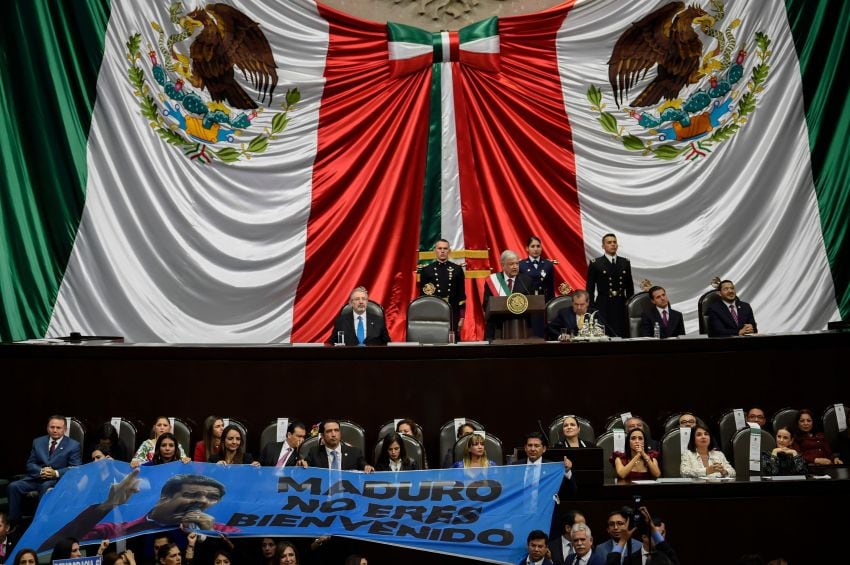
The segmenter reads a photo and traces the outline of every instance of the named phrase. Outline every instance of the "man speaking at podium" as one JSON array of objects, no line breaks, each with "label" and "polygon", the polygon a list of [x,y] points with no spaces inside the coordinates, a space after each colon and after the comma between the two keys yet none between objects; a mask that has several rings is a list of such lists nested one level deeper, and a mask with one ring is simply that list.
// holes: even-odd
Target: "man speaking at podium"
[{"label": "man speaking at podium", "polygon": [[[508,296],[513,293],[528,294],[532,293],[532,279],[527,275],[519,272],[519,257],[513,250],[504,250],[501,255],[500,260],[503,271],[489,275],[485,280],[483,306],[486,313],[488,302],[491,296]],[[491,319],[487,323],[485,331],[485,339],[490,340],[495,338],[497,322]]]}]

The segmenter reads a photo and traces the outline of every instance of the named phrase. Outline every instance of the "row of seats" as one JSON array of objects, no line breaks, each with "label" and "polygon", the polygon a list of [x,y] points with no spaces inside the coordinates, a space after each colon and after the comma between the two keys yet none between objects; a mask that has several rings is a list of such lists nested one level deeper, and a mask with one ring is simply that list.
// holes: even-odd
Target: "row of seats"
[{"label": "row of seats", "polygon": [[[408,307],[406,340],[410,342],[448,344],[451,327],[451,309],[446,301],[432,296],[422,296],[413,300]],[[654,307],[648,292],[639,292],[628,299],[627,306],[629,317],[628,335],[623,337],[640,337],[641,315],[650,312]],[[721,298],[717,290],[711,290],[702,295],[698,300],[699,322],[699,334],[708,334],[708,308]],[[545,313],[546,320],[554,320],[560,311],[572,306],[572,295],[554,297],[546,304]],[[367,305],[367,315],[384,317],[383,308],[377,303],[370,300]],[[350,315],[351,305],[345,305],[341,312],[341,316]]]}]

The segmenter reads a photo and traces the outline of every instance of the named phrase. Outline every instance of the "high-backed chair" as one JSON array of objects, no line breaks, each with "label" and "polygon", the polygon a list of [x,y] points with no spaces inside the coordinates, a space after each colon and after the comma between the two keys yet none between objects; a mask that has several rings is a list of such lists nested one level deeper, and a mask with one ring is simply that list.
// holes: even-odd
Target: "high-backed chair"
[{"label": "high-backed chair", "polygon": [[[134,423],[127,419],[121,417],[118,428],[118,440],[123,450],[127,455],[128,461],[136,451],[138,430]],[[112,424],[112,420],[104,423]],[[187,452],[187,455],[192,455]]]},{"label": "high-backed chair", "polygon": [[[561,415],[556,418],[549,426],[548,436],[549,446],[554,446],[564,440],[562,429],[564,420],[567,415]],[[587,442],[595,443],[595,433],[590,421],[583,417],[570,414],[568,415],[575,418],[579,425],[579,438]]]},{"label": "high-backed chair", "polygon": [[708,329],[709,325],[708,318],[708,308],[715,302],[722,300],[721,296],[717,290],[710,290],[702,295],[698,300],[699,324],[699,334],[708,334]]},{"label": "high-backed chair", "polygon": [[[504,465],[504,460],[502,444],[500,439],[494,435],[489,433],[485,433],[485,448],[487,457],[498,465]],[[464,455],[464,447],[471,436],[466,436],[455,441],[454,451],[455,461],[459,461],[463,459]]]},{"label": "high-backed chair", "polygon": [[191,436],[192,430],[190,426],[184,419],[173,417],[172,432],[176,438],[178,443],[183,449],[187,456],[191,457],[193,452],[191,442]]},{"label": "high-backed chair", "polygon": [[[386,435],[392,432],[396,431],[396,420],[390,420],[382,425],[379,430],[377,439],[379,443]],[[421,426],[417,423],[415,426],[420,436],[424,437]]]},{"label": "high-backed chair", "polygon": [[408,307],[406,340],[411,342],[446,344],[449,340],[449,335],[452,325],[450,305],[442,299],[432,296],[422,296],[413,300]]},{"label": "high-backed chair", "polygon": [[739,429],[736,423],[733,410],[730,410],[723,413],[718,421],[720,446],[722,450],[729,460],[732,460],[732,440],[735,434]]},{"label": "high-backed chair", "polygon": [[79,442],[81,449],[85,449],[85,441],[86,429],[83,423],[78,419],[74,417],[66,417],[66,428],[69,437]]},{"label": "high-backed chair", "polygon": [[774,432],[781,427],[787,427],[792,430],[795,428],[799,413],[798,409],[786,407],[777,411],[773,416],[771,420]]},{"label": "high-backed chair", "polygon": [[[260,437],[260,442],[259,446],[260,452],[268,443],[273,443],[277,441],[277,427],[278,419],[275,419],[266,426],[262,431]],[[288,418],[290,423],[291,423],[297,420],[293,418]]]},{"label": "high-backed chair", "polygon": [[604,477],[607,483],[609,483],[616,478],[615,466],[610,463],[610,458],[614,451],[614,431],[607,431],[596,438],[596,446],[603,449],[603,463]]},{"label": "high-backed chair", "polygon": [[[735,469],[738,480],[747,480],[752,476],[760,476],[762,472],[750,471],[749,466],[750,438],[752,431],[749,427],[738,431],[733,438],[732,443],[733,455],[733,459],[732,463]],[[771,452],[776,446],[775,439],[771,434],[763,430],[760,430],[761,438],[761,446],[760,451],[764,451]]]},{"label": "high-backed chair", "polygon": [[682,452],[681,445],[681,430],[677,427],[666,432],[661,441],[661,469],[663,477],[680,477],[681,456]]},{"label": "high-backed chair", "polygon": [[[838,447],[839,434],[837,417],[836,416],[835,405],[830,405],[825,410],[823,414],[822,419],[824,434],[828,443],[833,451],[837,451]],[[845,416],[850,415],[850,406],[845,404],[844,406]],[[848,464],[846,460],[844,464]]]},{"label": "high-backed chair", "polygon": [[[384,317],[384,310],[382,306],[376,302],[370,299],[367,303],[366,312],[367,316],[378,316],[382,318]],[[340,312],[340,316],[352,316],[352,307],[350,304],[346,304],[341,308]]]},{"label": "high-backed chair", "polygon": [[359,449],[366,456],[365,430],[361,426],[349,420],[339,420],[342,441]]},{"label": "high-backed chair", "polygon": [[[402,440],[404,441],[407,457],[411,458],[416,462],[417,469],[426,469],[424,453],[425,451],[421,443],[416,438],[405,435],[401,435]],[[373,460],[376,465],[380,454],[383,442],[383,437],[376,444],[373,451]]]},{"label": "high-backed chair", "polygon": [[[451,420],[441,426],[439,434],[440,457],[442,458],[449,450],[453,448],[457,439],[457,429],[455,426],[455,420]],[[476,430],[484,431],[484,427],[476,421],[468,418],[460,418],[465,423],[471,424]]]},{"label": "high-backed chair", "polygon": [[624,337],[639,337],[641,334],[641,321],[643,313],[649,313],[654,306],[648,292],[644,291],[636,294],[629,298],[627,302],[627,306],[629,317],[629,335]]},{"label": "high-backed chair", "polygon": [[317,435],[315,436],[309,436],[303,441],[298,450],[299,456],[302,458],[306,458],[311,449],[320,443],[321,436]]},{"label": "high-backed chair", "polygon": [[572,304],[572,295],[564,295],[555,297],[548,301],[545,307],[546,322],[550,323],[557,317],[560,310],[567,308],[571,308]]}]

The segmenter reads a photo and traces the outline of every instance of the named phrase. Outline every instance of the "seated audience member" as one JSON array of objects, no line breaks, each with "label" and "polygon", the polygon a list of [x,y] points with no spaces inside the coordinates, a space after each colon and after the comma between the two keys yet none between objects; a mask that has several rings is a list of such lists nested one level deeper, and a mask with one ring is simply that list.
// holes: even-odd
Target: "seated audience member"
[{"label": "seated audience member", "polygon": [[91,452],[90,456],[92,462],[99,461],[105,459],[112,459],[111,454],[110,448],[102,444],[98,444]]},{"label": "seated audience member", "polygon": [[519,565],[553,565],[553,563],[547,556],[547,545],[548,537],[546,533],[541,530],[532,530],[527,537],[527,547],[528,553],[519,563]]},{"label": "seated audience member", "polygon": [[[606,565],[617,565],[621,564],[630,565],[678,565],[679,561],[675,552],[665,540],[666,528],[663,522],[659,520],[653,520],[645,507],[640,507],[642,525],[636,529],[627,528],[612,551],[607,556]],[[627,554],[626,545],[633,533],[641,537],[642,542],[640,551]]]},{"label": "seated audience member", "polygon": [[269,537],[260,538],[260,552],[258,565],[278,565],[278,559],[276,558],[277,542],[275,538]]},{"label": "seated audience member", "polygon": [[299,453],[300,448],[306,436],[306,427],[304,423],[295,419],[288,424],[284,441],[280,442],[269,442],[262,449],[260,459],[261,466],[295,466],[300,456]]},{"label": "seated audience member", "polygon": [[662,474],[657,459],[659,454],[654,451],[646,452],[644,433],[642,429],[634,429],[628,433],[626,440],[627,452],[613,452],[610,459],[615,468],[618,478],[632,481],[637,480],[656,479]]},{"label": "seated audience member", "polygon": [[47,426],[47,435],[41,436],[33,440],[30,454],[27,460],[25,477],[10,483],[8,488],[10,525],[17,526],[22,519],[21,508],[22,500],[26,493],[35,492],[39,498],[52,488],[64,473],[71,467],[81,465],[81,446],[77,441],[65,435],[66,421],[64,416],[54,415],[49,418]]},{"label": "seated audience member", "polygon": [[594,550],[592,533],[589,527],[583,523],[576,523],[571,529],[570,534],[572,541],[574,552],[566,558],[565,565],[604,565],[605,561],[604,555],[600,552]]},{"label": "seated audience member", "polygon": [[[570,510],[563,515],[562,534],[555,539],[551,540],[549,544],[550,555],[554,565],[564,565],[566,559],[575,552],[572,542],[572,529],[575,524],[586,524],[585,516],[581,512],[574,510]],[[592,539],[588,533],[587,536],[590,540],[592,544]]]},{"label": "seated audience member", "polygon": [[635,429],[640,429],[644,431],[646,443],[646,447],[648,451],[654,451],[660,453],[661,449],[660,444],[657,440],[652,439],[649,431],[649,427],[639,416],[633,416],[628,418],[624,424],[624,428],[627,433]]},{"label": "seated audience member", "polygon": [[[631,512],[629,508],[624,507],[622,509],[610,512],[607,519],[607,532],[610,539],[602,544],[596,546],[594,553],[599,553],[603,560],[607,561],[608,554],[618,545],[619,541],[625,532],[628,532]],[[630,539],[628,543],[631,547],[632,553],[639,553],[641,548],[641,543],[634,539]]]},{"label": "seated audience member", "polygon": [[155,444],[153,459],[142,464],[144,466],[164,464],[179,461],[186,463],[192,461],[187,457],[179,457],[178,454],[176,437],[170,431],[159,435]]},{"label": "seated audience member", "polygon": [[[459,426],[456,431],[457,440],[475,432],[475,427],[469,423],[464,423]],[[454,462],[454,449],[453,446],[449,448],[444,456],[442,464],[442,468],[451,468]]]},{"label": "seated audience member", "polygon": [[[145,462],[153,459],[156,440],[162,433],[173,433],[171,423],[168,417],[160,416],[156,420],[151,432],[151,437],[143,441],[134,455],[130,462],[130,466],[134,468],[138,467]],[[182,446],[178,443],[178,448],[179,456],[181,460],[186,456]]]},{"label": "seated audience member", "polygon": [[729,280],[723,280],[717,288],[722,300],[711,303],[708,309],[708,336],[713,337],[720,337],[757,334],[757,326],[751,306],[737,298],[736,290],[733,282]]},{"label": "seated audience member", "polygon": [[113,551],[103,554],[102,565],[136,565],[136,563],[133,551],[128,549],[128,550],[121,552],[120,554]]},{"label": "seated audience member", "polygon": [[758,425],[761,429],[767,429],[767,424],[766,417],[764,412],[761,408],[757,407],[752,407],[747,411],[746,416],[746,421],[749,423],[754,423]]},{"label": "seated audience member", "polygon": [[365,288],[361,286],[354,289],[350,295],[349,304],[352,308],[352,312],[346,315],[341,314],[335,321],[333,330],[327,342],[334,345],[338,341],[340,332],[342,332],[343,340],[346,346],[369,345],[386,345],[390,340],[383,316],[367,314],[368,294]]},{"label": "seated audience member", "polygon": [[788,427],[780,427],[776,432],[775,438],[777,447],[770,452],[762,452],[761,457],[761,473],[764,475],[776,476],[777,475],[803,475],[807,474],[807,468],[803,459],[800,455],[793,447],[793,437]]},{"label": "seated audience member", "polygon": [[735,477],[735,471],[722,452],[718,449],[708,429],[698,424],[692,430],[688,443],[687,449],[681,453],[680,473],[682,477],[691,478],[722,477]]},{"label": "seated audience member", "polygon": [[454,468],[469,468],[495,466],[496,462],[489,460],[486,451],[484,435],[474,433],[469,436],[464,445],[464,456],[462,460],[456,462],[451,466]]},{"label": "seated audience member", "polygon": [[344,565],[368,565],[368,560],[361,555],[357,554],[350,554],[346,559]]},{"label": "seated audience member", "polygon": [[367,463],[360,449],[350,445],[341,443],[341,429],[338,419],[326,419],[320,424],[319,431],[323,443],[315,445],[299,463],[303,467],[315,467],[327,469],[348,470],[360,470],[370,473],[374,471],[373,467]]},{"label": "seated audience member", "polygon": [[277,557],[275,565],[299,565],[299,558],[297,549],[293,543],[288,541],[282,541],[278,543],[275,555]]},{"label": "seated audience member", "polygon": [[597,309],[590,306],[590,296],[586,290],[579,289],[572,293],[572,308],[564,308],[560,310],[554,320],[547,325],[547,334],[549,339],[565,341],[578,333],[585,323],[589,323],[592,318],[601,325],[605,325],[605,322]]},{"label": "seated audience member", "polygon": [[182,561],[191,562],[194,560],[194,553],[195,549],[194,545],[187,545],[184,559],[178,546],[174,543],[170,543],[160,548],[156,555],[157,565],[181,565]]},{"label": "seated audience member", "polygon": [[223,419],[211,414],[205,419],[204,426],[203,439],[197,442],[194,449],[193,460],[197,462],[208,462],[211,457],[215,454],[220,454],[221,450],[221,440],[224,427],[224,423]]},{"label": "seated audience member", "polygon": [[375,467],[375,471],[404,471],[415,470],[418,468],[416,462],[411,458],[407,457],[405,443],[400,434],[396,433],[391,433],[384,437],[378,458]]},{"label": "seated audience member", "polygon": [[243,433],[241,427],[233,424],[226,427],[222,433],[222,450],[220,454],[213,454],[208,462],[222,465],[239,464],[249,464],[255,466],[260,466],[260,462],[254,460],[253,456],[245,451],[245,442]]},{"label": "seated audience member", "polygon": [[416,439],[424,445],[424,440],[421,429],[414,420],[407,418],[398,421],[396,425],[396,432],[400,434],[407,435]]},{"label": "seated audience member", "polygon": [[129,462],[130,458],[123,445],[119,440],[119,436],[117,431],[113,425],[109,422],[105,422],[98,428],[96,437],[88,444],[93,446],[89,453],[100,447],[104,447],[110,451],[111,458],[120,461]]},{"label": "seated audience member", "polygon": [[78,539],[73,537],[62,537],[56,541],[51,554],[50,561],[53,562],[61,559],[78,558],[82,556]]},{"label": "seated audience member", "polygon": [[694,428],[698,424],[698,420],[694,414],[690,412],[683,412],[678,419],[678,423],[680,428]]},{"label": "seated audience member", "polygon": [[24,548],[17,553],[14,561],[14,565],[38,565],[38,556],[35,550],[28,548]]},{"label": "seated audience member", "polygon": [[795,429],[793,448],[800,453],[807,464],[816,465],[843,464],[842,460],[833,454],[822,431],[816,431],[813,415],[810,409],[804,408],[799,411]]},{"label": "seated audience member", "polygon": [[655,324],[658,324],[661,339],[685,335],[684,323],[682,314],[670,307],[665,288],[657,286],[652,286],[648,291],[650,299],[654,306],[649,312],[645,312],[641,314],[641,336],[646,337],[654,337],[654,330]]},{"label": "seated audience member", "polygon": [[564,417],[562,425],[562,432],[564,439],[556,447],[573,448],[578,448],[595,447],[595,444],[583,440],[579,437],[581,429],[580,423],[578,421],[574,416],[570,415]]}]

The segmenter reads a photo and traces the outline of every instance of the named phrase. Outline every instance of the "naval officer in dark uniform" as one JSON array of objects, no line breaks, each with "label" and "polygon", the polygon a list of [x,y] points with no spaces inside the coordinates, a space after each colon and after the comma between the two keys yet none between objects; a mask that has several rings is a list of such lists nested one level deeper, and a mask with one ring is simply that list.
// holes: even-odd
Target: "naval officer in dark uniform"
[{"label": "naval officer in dark uniform", "polygon": [[606,334],[622,337],[628,337],[628,315],[626,305],[627,299],[634,294],[634,284],[629,260],[617,255],[618,244],[616,235],[610,233],[603,236],[602,240],[604,255],[591,260],[588,267],[587,282],[587,288],[593,305],[599,310],[606,321]]},{"label": "naval officer in dark uniform", "polygon": [[542,244],[539,238],[532,236],[528,238],[527,244],[528,258],[520,261],[519,268],[520,272],[529,276],[532,280],[532,286],[530,294],[539,295],[544,295],[546,302],[555,297],[554,272],[554,264],[549,260],[542,258]]},{"label": "naval officer in dark uniform", "polygon": [[466,300],[464,271],[462,267],[448,260],[450,249],[449,241],[441,239],[436,242],[434,249],[436,256],[436,260],[421,269],[419,285],[420,295],[426,295],[435,296],[448,302],[452,312],[452,326],[457,340],[460,341],[460,332],[463,326],[465,315],[465,306]]}]

